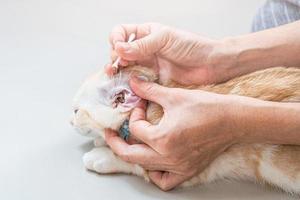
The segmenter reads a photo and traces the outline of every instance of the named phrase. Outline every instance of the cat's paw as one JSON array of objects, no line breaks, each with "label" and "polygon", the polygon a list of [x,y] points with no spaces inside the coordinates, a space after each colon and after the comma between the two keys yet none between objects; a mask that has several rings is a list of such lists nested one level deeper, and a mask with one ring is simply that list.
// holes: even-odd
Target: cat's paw
[{"label": "cat's paw", "polygon": [[92,171],[93,171],[104,174],[109,173],[114,173],[118,172],[118,171],[115,165],[117,164],[113,161],[116,159],[114,154],[111,151],[111,150],[106,147],[102,147],[98,148],[95,148],[89,152],[83,155],[83,162],[86,168]]},{"label": "cat's paw", "polygon": [[107,146],[106,145],[106,143],[102,137],[99,137],[95,138],[93,142],[94,142],[94,146],[97,147]]},{"label": "cat's paw", "polygon": [[134,174],[139,176],[143,176],[145,179],[149,181],[149,179],[146,172],[141,166],[134,164],[128,163],[122,160],[118,157],[106,146],[102,146],[102,147],[95,148],[90,151],[83,156],[83,161],[86,168],[90,170],[101,174],[114,173],[119,173]]}]

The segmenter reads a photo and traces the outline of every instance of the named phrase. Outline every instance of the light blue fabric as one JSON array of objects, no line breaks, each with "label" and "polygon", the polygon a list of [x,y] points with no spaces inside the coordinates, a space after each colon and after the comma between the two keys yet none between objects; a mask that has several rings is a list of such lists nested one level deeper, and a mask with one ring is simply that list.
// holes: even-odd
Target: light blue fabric
[{"label": "light blue fabric", "polygon": [[300,0],[267,0],[265,4],[259,9],[253,21],[252,27],[252,31],[254,32],[279,26],[299,20],[300,20]]},{"label": "light blue fabric", "polygon": [[121,127],[120,126],[119,132],[119,136],[125,140],[125,141],[129,141],[128,140],[130,136],[129,125],[129,120],[125,120]]}]

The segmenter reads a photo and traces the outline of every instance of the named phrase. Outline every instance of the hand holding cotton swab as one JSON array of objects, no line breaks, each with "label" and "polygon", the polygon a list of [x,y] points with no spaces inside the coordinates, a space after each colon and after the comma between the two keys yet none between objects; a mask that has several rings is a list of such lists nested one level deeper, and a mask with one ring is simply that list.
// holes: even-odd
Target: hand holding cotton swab
[{"label": "hand holding cotton swab", "polygon": [[[121,57],[118,57],[114,63],[113,63],[112,67],[117,71],[118,71],[118,66],[121,59]],[[131,33],[127,42],[128,43],[132,42],[135,38],[135,34],[133,32],[132,35]]]}]

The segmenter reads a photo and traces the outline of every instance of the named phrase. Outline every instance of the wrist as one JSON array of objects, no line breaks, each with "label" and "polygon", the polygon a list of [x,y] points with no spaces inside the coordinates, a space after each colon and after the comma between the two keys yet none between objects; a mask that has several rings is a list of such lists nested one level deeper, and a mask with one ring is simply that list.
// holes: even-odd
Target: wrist
[{"label": "wrist", "polygon": [[234,44],[236,43],[234,39],[232,38],[225,38],[214,43],[213,48],[211,55],[208,60],[208,65],[210,69],[211,69],[213,73],[214,83],[218,83],[226,81],[234,77],[238,76],[237,67],[238,47]]},{"label": "wrist", "polygon": [[274,57],[274,55],[278,55],[278,51],[282,51],[282,43],[278,42],[269,42],[266,38],[265,34],[257,33],[245,35],[224,38],[219,41],[215,48],[212,61],[212,65],[217,75],[225,76],[223,81],[229,80],[229,79],[249,73],[266,68],[271,67],[278,66],[285,63],[279,61],[282,60],[280,56]]},{"label": "wrist", "polygon": [[[298,54],[300,47],[298,38],[286,37],[286,34],[296,35],[299,31],[300,23],[296,23],[287,25],[254,33],[232,37],[225,38],[219,41],[219,45],[215,48],[214,55],[215,55],[214,64],[221,73],[226,73],[228,78],[231,78],[266,68],[280,66],[292,67],[299,66],[300,61]],[[296,34],[290,34],[296,30]]]}]

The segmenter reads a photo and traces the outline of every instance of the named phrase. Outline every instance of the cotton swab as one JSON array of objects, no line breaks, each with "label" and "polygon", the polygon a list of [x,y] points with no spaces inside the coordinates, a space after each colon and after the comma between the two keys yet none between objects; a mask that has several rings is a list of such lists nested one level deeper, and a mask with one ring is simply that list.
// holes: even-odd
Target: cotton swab
[{"label": "cotton swab", "polygon": [[[122,58],[118,57],[115,62],[114,62],[112,66],[117,73],[118,70],[118,66],[121,59]],[[134,33],[131,33],[129,36],[127,43],[128,43],[132,42],[135,38],[136,37]]]}]

